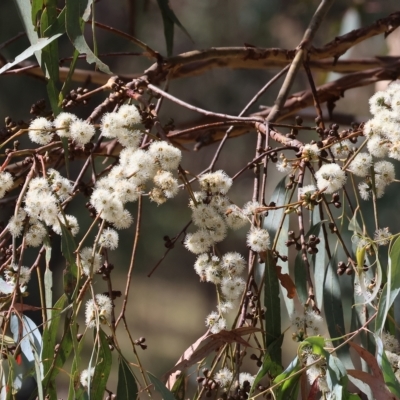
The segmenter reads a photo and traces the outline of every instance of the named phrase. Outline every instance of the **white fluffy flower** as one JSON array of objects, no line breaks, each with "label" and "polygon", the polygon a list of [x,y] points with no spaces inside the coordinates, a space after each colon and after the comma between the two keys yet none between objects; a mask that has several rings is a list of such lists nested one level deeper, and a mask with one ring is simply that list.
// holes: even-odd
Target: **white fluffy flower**
[{"label": "white fluffy flower", "polygon": [[206,318],[206,326],[210,329],[211,333],[215,334],[221,331],[222,330],[226,329],[226,321],[224,318],[220,317],[218,313],[216,312],[211,312]]},{"label": "white fluffy flower", "polygon": [[43,242],[43,240],[47,234],[47,233],[46,229],[42,223],[38,222],[33,224],[29,227],[29,228],[25,236],[25,240],[27,245],[32,247],[36,247],[40,246]]},{"label": "white fluffy flower", "polygon": [[391,163],[387,161],[380,161],[374,165],[374,168],[376,184],[379,185],[379,181],[380,181],[386,185],[389,184],[394,181],[395,177],[395,172],[394,165]]},{"label": "white fluffy flower", "polygon": [[235,300],[239,298],[242,294],[245,288],[246,284],[246,282],[240,277],[236,277],[228,278],[230,277],[226,277],[222,279],[221,284],[221,290],[226,300]]},{"label": "white fluffy flower", "polygon": [[18,237],[21,235],[24,225],[24,221],[26,217],[26,213],[24,209],[19,209],[17,215],[13,215],[10,219],[8,225],[9,232],[10,232],[13,237]]},{"label": "white fluffy flower", "polygon": [[230,252],[225,254],[222,258],[221,265],[224,270],[229,274],[233,276],[234,275],[240,275],[244,270],[246,266],[246,263],[244,259],[239,253],[235,252]]},{"label": "white fluffy flower", "polygon": [[394,336],[387,332],[383,332],[382,335],[382,339],[383,345],[385,350],[395,353],[398,353],[400,350],[400,345],[398,341]]},{"label": "white fluffy flower", "polygon": [[134,105],[125,104],[120,107],[118,111],[118,115],[122,118],[125,124],[129,127],[134,127],[139,124],[141,123],[141,116],[139,112],[137,107]]},{"label": "white fluffy flower", "polygon": [[1,173],[0,171],[0,198],[3,198],[6,192],[10,190],[12,188],[13,184],[13,179],[11,174],[7,172],[2,171]]},{"label": "white fluffy flower", "polygon": [[361,182],[358,186],[360,197],[364,200],[369,200],[369,197],[370,199],[372,193],[371,188],[367,183],[363,182]]},{"label": "white fluffy flower", "polygon": [[309,196],[316,192],[317,188],[313,185],[307,185],[298,189],[301,196]]},{"label": "white fluffy flower", "polygon": [[63,215],[62,214],[58,214],[57,220],[55,224],[53,224],[52,228],[55,233],[59,235],[62,235],[62,229],[60,224],[64,225],[66,229],[70,231],[72,235],[72,236],[76,236],[79,232],[79,225],[78,221],[76,217],[72,215],[65,215],[65,220]]},{"label": "white fluffy flower", "polygon": [[208,231],[204,229],[201,229],[194,233],[190,233],[186,235],[184,244],[187,249],[195,254],[206,253],[214,243],[213,239]]},{"label": "white fluffy flower", "polygon": [[383,91],[378,91],[369,99],[370,109],[371,114],[375,115],[389,108],[391,104],[391,97],[387,92]]},{"label": "white fluffy flower", "polygon": [[49,179],[50,183],[50,187],[59,199],[63,201],[69,197],[72,192],[73,186],[69,180],[61,175],[59,172],[51,168],[47,172]]},{"label": "white fluffy flower", "polygon": [[155,161],[159,163],[162,169],[165,170],[170,171],[178,169],[179,164],[181,160],[182,156],[181,150],[175,147],[164,141],[154,141],[149,147],[148,151]]},{"label": "white fluffy flower", "polygon": [[65,112],[61,112],[56,118],[54,121],[54,126],[56,129],[56,134],[60,137],[64,137],[68,138],[71,137],[70,128],[71,123],[77,120],[77,116],[71,113]]},{"label": "white fluffy flower", "polygon": [[99,240],[99,244],[103,247],[112,250],[116,249],[118,246],[118,242],[119,238],[118,233],[114,229],[108,228],[101,233]]},{"label": "white fluffy flower", "polygon": [[318,148],[317,144],[306,144],[303,148],[302,153],[302,157],[307,161],[313,161],[318,160],[318,157],[320,153],[320,149]]},{"label": "white fluffy flower", "polygon": [[288,173],[292,171],[293,170],[293,166],[292,163],[291,163],[286,160],[282,160],[284,161],[279,160],[276,164],[276,167],[279,172],[284,173]]},{"label": "white fluffy flower", "polygon": [[325,193],[330,194],[342,188],[345,183],[346,179],[345,172],[341,170],[340,166],[336,164],[325,164],[316,172],[315,176],[317,180],[317,186],[319,190],[325,190]]},{"label": "white fluffy flower", "polygon": [[179,188],[178,181],[173,177],[172,173],[168,171],[163,171],[161,170],[157,172],[153,179],[155,184],[155,185],[162,189],[164,193],[166,198],[171,198],[175,197],[178,192]]},{"label": "white fluffy flower", "polygon": [[376,242],[378,246],[383,246],[389,244],[390,240],[390,239],[392,235],[387,227],[384,228],[376,230],[374,234],[374,239]]},{"label": "white fluffy flower", "polygon": [[227,226],[231,229],[236,230],[241,228],[245,226],[249,223],[249,220],[241,209],[235,205],[231,205],[226,209],[225,214],[225,219]]},{"label": "white fluffy flower", "polygon": [[83,370],[81,373],[80,377],[80,381],[82,386],[87,387],[89,386],[89,380],[91,381],[93,377],[95,370],[94,366],[93,368],[90,369],[90,373],[88,369]]},{"label": "white fluffy flower", "polygon": [[371,168],[373,162],[372,157],[369,153],[361,153],[357,154],[357,155],[352,161],[348,168],[350,172],[357,176],[364,177],[370,173],[370,166]]},{"label": "white fluffy flower", "polygon": [[95,296],[95,300],[89,299],[86,304],[86,312],[85,314],[86,318],[85,323],[88,328],[94,328],[97,323],[97,317],[100,322],[105,324],[110,319],[112,308],[112,303],[111,299],[107,296],[102,294],[98,294]]},{"label": "white fluffy flower", "polygon": [[351,150],[351,143],[350,141],[346,139],[336,143],[331,146],[331,151],[334,156],[339,158],[343,158],[347,157]]},{"label": "white fluffy flower", "polygon": [[245,372],[243,372],[239,374],[239,381],[240,387],[244,388],[244,383],[247,382],[248,382],[249,386],[251,387],[254,382],[255,378],[255,376],[251,375],[252,374]]},{"label": "white fluffy flower", "polygon": [[80,262],[82,269],[83,274],[87,275],[85,276],[90,276],[90,273],[91,269],[95,272],[99,270],[101,266],[102,262],[102,259],[100,254],[96,253],[92,256],[93,250],[91,247],[86,247],[81,250],[79,257],[80,255]]},{"label": "white fluffy flower", "polygon": [[51,142],[54,134],[52,133],[53,126],[52,122],[43,117],[40,117],[33,120],[30,125],[28,134],[31,141],[38,144],[45,145]]},{"label": "white fluffy flower", "polygon": [[269,248],[270,242],[270,236],[267,230],[258,228],[252,227],[247,236],[247,245],[255,252],[260,252],[265,251]]},{"label": "white fluffy flower", "polygon": [[390,148],[390,144],[387,139],[377,134],[372,137],[368,140],[367,147],[370,154],[376,157],[381,158],[385,157],[387,155]]},{"label": "white fluffy flower", "polygon": [[206,173],[199,177],[199,181],[202,191],[208,191],[214,194],[220,193],[225,194],[228,192],[233,182],[231,178],[222,170],[218,170],[218,171],[210,173]]},{"label": "white fluffy flower", "polygon": [[211,263],[210,257],[208,253],[203,253],[198,256],[194,265],[195,272],[200,276],[201,281],[205,281],[206,279],[206,270]]},{"label": "white fluffy flower", "polygon": [[94,126],[87,122],[79,119],[77,119],[71,123],[69,128],[70,130],[71,137],[76,143],[80,145],[84,145],[90,142],[91,138],[95,135],[95,130]]},{"label": "white fluffy flower", "polygon": [[226,367],[225,367],[221,369],[214,375],[214,379],[222,388],[226,389],[231,385],[233,378],[233,373]]}]

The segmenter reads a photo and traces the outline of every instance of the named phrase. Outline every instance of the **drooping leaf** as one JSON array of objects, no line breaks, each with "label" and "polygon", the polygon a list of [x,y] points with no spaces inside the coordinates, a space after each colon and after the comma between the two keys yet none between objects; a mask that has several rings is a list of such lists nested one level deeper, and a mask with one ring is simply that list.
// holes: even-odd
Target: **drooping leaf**
[{"label": "drooping leaf", "polygon": [[375,332],[378,336],[382,332],[389,310],[400,291],[400,237],[398,237],[393,244],[390,250],[389,255],[387,273],[387,282],[384,287],[379,301],[378,312],[375,324]]},{"label": "drooping leaf", "polygon": [[190,35],[180,22],[176,16],[169,3],[169,0],[157,0],[157,2],[161,12],[164,26],[164,35],[166,40],[167,48],[167,53],[169,57],[172,54],[173,50],[174,25],[176,24],[179,28],[181,28],[184,33],[191,39]]},{"label": "drooping leaf", "polygon": [[306,273],[305,269],[306,267],[303,261],[301,251],[296,256],[294,266],[294,271],[295,283],[298,296],[300,302],[304,305],[306,303],[308,296],[307,286]]},{"label": "drooping leaf", "polygon": [[136,381],[136,378],[133,373],[131,369],[125,360],[121,356],[119,359],[118,378],[117,393],[117,398],[126,399],[130,399],[135,400],[138,396],[138,389]]},{"label": "drooping leaf", "polygon": [[275,352],[277,348],[279,353],[281,348],[283,340],[283,334],[277,340],[270,344],[265,355],[261,366],[255,378],[250,390],[249,395],[249,399],[257,387],[259,383],[268,372],[270,376],[275,377],[282,373],[282,366],[275,363],[272,359],[270,354]]},{"label": "drooping leaf", "polygon": [[70,299],[75,289],[78,277],[78,270],[76,265],[75,260],[74,252],[76,247],[74,239],[71,233],[65,226],[63,223],[60,223],[62,233],[61,242],[61,250],[64,257],[66,261],[66,267],[63,272],[64,272],[64,292]]},{"label": "drooping leaf", "polygon": [[43,348],[41,356],[41,360],[43,365],[43,378],[42,382],[45,392],[56,394],[55,378],[68,358],[72,350],[72,339],[70,335],[70,329],[66,328],[64,334],[60,340],[57,353],[54,353],[54,349],[56,344],[57,334],[60,323],[62,313],[67,303],[67,298],[64,293],[58,300],[50,311],[50,315],[44,329],[43,336]]},{"label": "drooping leaf", "polygon": [[92,51],[89,47],[84,37],[83,32],[84,22],[85,12],[87,13],[88,2],[81,0],[66,0],[66,21],[65,25],[67,34],[75,48],[80,54],[86,54],[86,61],[90,64],[95,63],[97,68],[107,74],[111,74],[109,67],[100,60]]},{"label": "drooping leaf", "polygon": [[374,337],[375,337],[377,353],[376,354],[377,362],[382,371],[384,380],[390,392],[400,398],[400,384],[397,379],[394,373],[391,365],[386,355],[381,338],[375,334]]},{"label": "drooping leaf", "polygon": [[275,392],[276,399],[279,400],[296,399],[297,397],[299,378],[300,380],[301,374],[297,372],[301,369],[300,363],[297,356],[289,365],[284,372],[283,372],[276,377],[273,382],[275,384],[282,382],[282,384],[278,386]]},{"label": "drooping leaf", "polygon": [[[335,257],[332,257],[326,270],[324,285],[324,307],[327,324],[330,336],[333,338],[341,336],[345,333],[345,329],[343,311],[343,307],[341,297],[341,290],[337,272],[336,269],[336,261]],[[348,358],[349,354],[348,344],[339,348],[337,353],[340,358]],[[341,340],[335,342],[335,345],[341,343]]]},{"label": "drooping leaf", "polygon": [[154,386],[154,387],[162,396],[163,400],[177,400],[171,391],[156,377],[149,372],[147,372],[147,374],[151,382]]},{"label": "drooping leaf", "polygon": [[104,397],[105,390],[110,372],[111,371],[112,359],[111,351],[109,345],[106,335],[103,330],[99,329],[98,333],[100,341],[97,357],[97,361],[95,369],[91,386],[91,394],[90,398],[94,400],[102,400]]},{"label": "drooping leaf", "polygon": [[186,384],[185,380],[186,376],[185,373],[181,372],[177,377],[177,378],[173,387],[171,390],[172,394],[174,395],[177,400],[185,400],[185,384]]},{"label": "drooping leaf", "polygon": [[[32,6],[30,0],[13,0],[16,6],[18,11],[26,33],[28,38],[31,45],[34,45],[38,43],[39,37],[32,22]],[[33,51],[39,65],[41,65],[41,51]]]},{"label": "drooping leaf", "polygon": [[[320,214],[319,210],[315,210],[313,214],[313,226],[319,227],[318,231],[314,234],[319,238],[320,242],[318,245],[318,252],[312,257],[314,269],[313,274],[315,282],[323,282],[327,265],[327,256],[325,240],[324,233],[324,225],[320,218]],[[314,288],[315,296],[316,303],[319,308],[322,308],[323,300],[323,285],[317,283]]]},{"label": "drooping leaf", "polygon": [[[265,270],[264,295],[264,304],[266,309],[265,316],[266,345],[267,347],[275,341],[281,336],[281,322],[280,299],[280,287],[278,278],[276,272],[276,263],[270,250],[266,251]],[[277,349],[271,356],[272,360],[279,365],[281,365],[281,349]]]},{"label": "drooping leaf", "polygon": [[20,54],[16,57],[14,61],[6,64],[1,68],[0,69],[0,74],[4,73],[6,71],[11,68],[15,65],[25,60],[41,50],[54,40],[55,40],[62,35],[61,34],[57,34],[49,38],[39,38],[36,43],[32,45],[26,49]]}]

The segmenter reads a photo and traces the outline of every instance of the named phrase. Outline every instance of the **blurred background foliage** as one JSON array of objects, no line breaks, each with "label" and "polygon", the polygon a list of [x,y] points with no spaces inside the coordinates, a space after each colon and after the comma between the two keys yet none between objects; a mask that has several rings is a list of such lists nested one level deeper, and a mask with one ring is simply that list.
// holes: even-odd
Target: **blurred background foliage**
[{"label": "blurred background foliage", "polygon": [[[183,191],[174,201],[158,207],[144,198],[142,227],[127,314],[130,329],[134,339],[144,335],[149,348],[141,354],[144,367],[159,377],[173,366],[179,355],[205,331],[204,319],[215,306],[216,298],[213,285],[199,283],[193,268],[195,257],[184,249],[179,241],[150,279],[146,277],[164,253],[163,235],[174,237],[190,219],[187,195]],[[193,42],[179,29],[175,27],[174,54],[211,47],[251,45],[261,47],[277,47],[293,49],[297,46],[319,2],[315,0],[284,0],[278,1],[248,0],[171,0],[170,4],[180,21],[190,34]],[[240,70],[216,69],[199,76],[174,80],[170,84],[169,91],[178,97],[196,106],[219,112],[237,115],[250,99],[277,71],[273,70]],[[156,0],[101,0],[95,2],[95,20],[134,35],[165,56],[166,50],[162,19]],[[399,8],[398,0],[372,1],[364,0],[336,0],[316,37],[314,45],[321,46],[337,36],[386,16]],[[7,116],[28,122],[30,106],[36,101],[47,96],[44,80],[27,75],[0,75],[0,122]],[[95,33],[100,57],[116,75],[140,74],[152,64],[151,60],[134,56],[106,56],[112,52],[136,52],[137,48],[122,38],[98,28]],[[256,137],[254,132],[227,142],[217,166],[232,176],[253,157]],[[333,119],[345,116],[347,120],[363,121],[368,118],[368,99],[376,88],[368,87],[347,92],[334,111]],[[111,252],[111,261],[115,264],[114,289],[124,291],[134,232],[132,228],[120,236],[122,244],[117,252]],[[23,31],[16,9],[11,0],[0,2],[0,44]],[[362,43],[351,50],[350,56],[359,57],[400,53],[395,41],[388,45],[382,35]],[[194,154],[191,144],[184,153],[182,167],[198,174],[208,165],[216,149],[215,145],[204,147]],[[164,124],[172,119],[177,127],[184,127],[199,119],[198,115],[165,100],[160,117]],[[253,174],[250,170],[237,181],[230,193],[231,199],[240,206],[251,198]],[[221,246],[221,251],[238,251],[246,255],[243,229],[225,239]],[[29,45],[27,38],[23,37],[0,50],[1,60],[11,60]],[[91,222],[86,212],[77,206],[85,199],[80,195],[68,212],[77,216],[84,232]],[[272,105],[279,87],[278,81],[250,111],[256,111],[260,105]],[[82,117],[87,117],[91,111],[107,94],[102,94],[90,101],[86,109],[80,107],[75,111]],[[60,53],[62,58],[72,56],[72,47],[67,38],[60,38]],[[61,279],[63,264],[60,252],[55,252],[51,266]],[[301,72],[292,90],[301,90],[308,87],[307,79]],[[313,75],[318,85],[338,76],[322,73]],[[280,176],[269,176],[268,198]],[[98,277],[94,287],[98,293],[106,290],[105,283]],[[393,194],[389,192],[380,202],[390,202],[393,210]],[[89,69],[93,67],[80,60],[77,68]],[[2,219],[6,221],[11,210],[2,209]],[[82,86],[92,89],[96,86],[88,81]],[[92,33],[88,24],[87,37],[89,44]],[[312,108],[303,114],[315,116]],[[135,216],[137,203],[131,210]],[[61,294],[61,286],[53,289]],[[81,164],[73,167],[77,173]],[[117,300],[117,311],[121,303]],[[68,66],[68,61],[61,65]],[[400,202],[397,195],[396,204]]]}]

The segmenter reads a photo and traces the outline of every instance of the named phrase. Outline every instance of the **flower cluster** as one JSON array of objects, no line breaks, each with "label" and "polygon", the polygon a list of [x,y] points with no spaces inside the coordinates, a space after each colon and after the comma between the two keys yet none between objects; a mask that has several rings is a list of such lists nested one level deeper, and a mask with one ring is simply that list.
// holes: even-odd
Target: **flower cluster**
[{"label": "flower cluster", "polygon": [[[225,367],[215,373],[213,378],[218,384],[225,392],[232,391],[236,390],[236,385],[233,385],[233,372],[229,368]],[[247,392],[248,392],[252,385],[256,377],[246,372],[241,372],[239,375],[239,388]]]},{"label": "flower cluster", "polygon": [[[375,162],[372,157],[380,158],[387,157],[400,160],[400,84],[395,82],[388,86],[387,91],[378,91],[369,99],[370,111],[373,116],[363,127],[363,132],[368,140],[367,145],[368,153],[362,153],[358,154],[349,166],[349,170],[354,174],[365,178],[365,181],[359,184],[360,195],[364,200],[368,200],[374,190],[377,198],[382,197],[387,185],[394,181],[395,177],[394,165],[387,161],[381,161]],[[370,177],[373,173],[373,179]]]},{"label": "flower cluster", "polygon": [[62,225],[66,227],[74,237],[79,231],[79,225],[77,219],[71,215],[65,215],[62,211],[61,203],[70,196],[72,190],[72,186],[69,180],[61,176],[59,172],[53,169],[49,169],[47,173],[47,177],[36,177],[30,181],[27,192],[24,198],[24,206],[15,214],[11,217],[8,226],[9,232],[15,237],[19,237],[25,229],[25,241],[28,246],[37,247],[41,245],[47,233],[46,227],[51,228],[56,234],[61,235],[62,231]]},{"label": "flower cluster", "polygon": [[73,114],[65,112],[61,112],[53,122],[43,117],[36,118],[31,123],[29,129],[29,137],[32,142],[42,145],[46,145],[51,142],[54,136],[54,132],[57,132],[58,136],[72,139],[76,143],[82,146],[90,142],[90,141],[95,134],[95,127],[91,124],[78,118]]},{"label": "flower cluster", "polygon": [[306,372],[309,383],[313,385],[317,383],[319,390],[323,392],[324,394],[328,394],[330,391],[327,380],[326,375],[327,366],[326,359],[322,356],[318,354],[314,354],[311,346],[303,346],[300,356],[301,360],[304,365],[308,367]]},{"label": "flower cluster", "polygon": [[[181,151],[173,146],[163,141],[156,141],[151,144],[147,151],[138,148],[142,135],[142,131],[133,128],[140,122],[140,116],[136,107],[129,105],[124,105],[115,113],[108,113],[103,117],[101,130],[104,137],[115,138],[125,147],[120,154],[119,163],[112,168],[109,174],[96,182],[95,188],[91,196],[90,202],[102,219],[113,225],[116,229],[124,229],[129,227],[134,219],[124,205],[129,202],[135,202],[144,191],[146,183],[152,179],[154,186],[150,193],[150,199],[161,205],[169,198],[173,198],[178,193],[178,182],[171,172],[178,168],[181,158]],[[118,244],[117,231],[108,231],[107,234],[103,233],[101,240],[101,246],[115,250]]]},{"label": "flower cluster", "polygon": [[206,326],[210,328],[211,333],[217,333],[226,328],[226,321],[224,317],[233,307],[233,302],[241,296],[245,287],[245,281],[240,276],[246,266],[246,262],[240,254],[235,252],[225,253],[221,260],[216,256],[212,256],[207,253],[200,254],[195,263],[195,271],[200,277],[201,281],[205,281],[213,283],[217,286],[222,300],[218,306],[218,310],[209,314],[206,319]]}]

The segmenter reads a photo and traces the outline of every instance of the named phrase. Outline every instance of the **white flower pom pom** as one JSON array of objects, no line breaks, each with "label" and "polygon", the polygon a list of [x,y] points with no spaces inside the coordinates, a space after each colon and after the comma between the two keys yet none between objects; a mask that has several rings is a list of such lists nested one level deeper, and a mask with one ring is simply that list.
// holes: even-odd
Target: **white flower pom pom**
[{"label": "white flower pom pom", "polygon": [[357,155],[353,160],[349,166],[348,168],[350,172],[357,176],[364,177],[370,173],[370,167],[372,166],[373,162],[372,156],[367,153],[363,152],[358,154]]},{"label": "white flower pom pom", "polygon": [[67,138],[71,137],[70,127],[71,123],[77,120],[77,116],[71,113],[65,112],[63,112],[58,115],[54,121],[54,126],[56,129],[56,133],[59,137],[63,137]]},{"label": "white flower pom pom", "polygon": [[342,188],[346,180],[345,172],[341,170],[340,166],[336,164],[325,164],[317,171],[315,175],[317,180],[317,186],[319,190],[324,190],[328,194],[334,193],[336,191]]},{"label": "white flower pom pom", "polygon": [[148,153],[158,162],[163,170],[171,171],[178,169],[179,164],[181,161],[182,155],[181,151],[177,148],[164,141],[154,141],[149,147]]},{"label": "white flower pom pom", "polygon": [[86,247],[81,250],[80,254],[80,258],[83,275],[84,274],[89,277],[91,268],[93,268],[93,272],[95,272],[99,270],[101,266],[102,262],[102,259],[100,254],[96,253],[92,257],[93,248],[89,247]]},{"label": "white flower pom pom", "polygon": [[222,293],[227,300],[235,300],[239,298],[242,294],[245,288],[246,284],[246,282],[240,277],[224,277],[222,280],[221,285],[221,289]]},{"label": "white flower pom pom", "polygon": [[318,160],[318,157],[320,153],[320,149],[319,149],[317,144],[306,144],[303,148],[302,153],[302,157],[307,161],[314,161]]},{"label": "white flower pom pom", "polygon": [[13,179],[11,174],[3,171],[4,172],[0,172],[0,198],[3,198],[6,192],[10,190],[12,188],[13,184]]},{"label": "white flower pom pom", "polygon": [[54,134],[51,130],[53,129],[53,123],[45,118],[43,117],[39,117],[32,121],[29,128],[30,129],[28,134],[31,141],[38,144],[45,145],[51,142]]},{"label": "white flower pom pom", "polygon": [[90,369],[90,373],[88,369],[83,370],[81,373],[80,377],[80,381],[82,386],[87,387],[89,386],[89,380],[91,381],[93,377],[95,369],[94,367]]},{"label": "white flower pom pom", "polygon": [[127,104],[125,104],[120,107],[118,111],[118,115],[121,117],[124,122],[124,125],[131,128],[132,127],[141,123],[141,116],[136,106]]},{"label": "white flower pom pom", "polygon": [[91,299],[86,303],[86,324],[88,328],[94,328],[96,325],[97,315],[100,322],[105,324],[109,319],[111,315],[112,308],[112,304],[111,299],[107,296],[102,294],[98,294],[95,296],[95,300]]},{"label": "white flower pom pom", "polygon": [[104,230],[100,236],[99,243],[102,247],[112,250],[116,249],[118,246],[119,237],[117,231],[114,230],[114,229],[108,228]]},{"label": "white flower pom pom", "polygon": [[224,367],[224,368],[218,371],[214,376],[214,380],[218,383],[220,387],[224,388],[228,388],[230,385],[232,381],[233,377],[233,373],[226,367]]},{"label": "white flower pom pom", "polygon": [[70,126],[70,131],[72,139],[78,144],[80,145],[84,145],[90,142],[91,138],[95,135],[95,130],[94,126],[87,122],[82,120],[76,119],[78,120],[73,121]]},{"label": "white flower pom pom", "polygon": [[233,182],[231,178],[222,170],[217,171],[212,173],[207,173],[201,176],[200,176],[199,180],[202,191],[209,191],[214,194],[220,193],[225,194],[228,192]]},{"label": "white flower pom pom", "polygon": [[233,230],[237,230],[245,226],[249,223],[249,220],[241,209],[235,205],[231,205],[226,209],[225,214],[225,219],[227,226]]},{"label": "white flower pom pom", "polygon": [[195,254],[206,253],[213,244],[214,244],[214,240],[206,229],[201,229],[194,233],[190,233],[186,235],[184,244],[187,249]]},{"label": "white flower pom pom", "polygon": [[248,233],[247,238],[247,243],[250,248],[255,252],[260,252],[265,251],[269,248],[270,242],[270,236],[267,230],[253,227]]}]

